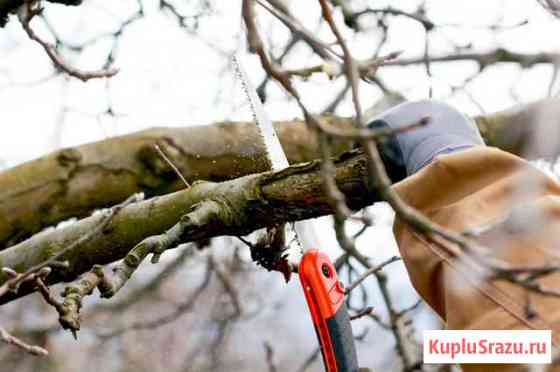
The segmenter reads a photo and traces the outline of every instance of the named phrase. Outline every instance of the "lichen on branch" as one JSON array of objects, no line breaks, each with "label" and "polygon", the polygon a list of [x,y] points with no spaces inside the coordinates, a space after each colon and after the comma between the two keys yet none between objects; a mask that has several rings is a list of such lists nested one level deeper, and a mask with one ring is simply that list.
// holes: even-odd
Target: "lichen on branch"
[{"label": "lichen on branch", "polygon": [[[104,265],[126,257],[116,276],[115,288],[133,272],[135,267],[149,253],[161,254],[164,250],[175,245],[223,235],[243,236],[261,228],[333,213],[332,204],[324,190],[319,161],[292,166],[282,171],[255,174],[220,183],[206,182],[197,182],[189,189],[131,204],[121,209],[106,226],[102,234],[98,234],[61,257],[69,266],[63,270],[54,270],[46,279],[46,284],[73,280],[96,265]],[[22,272],[56,255],[100,223],[101,216],[96,214],[65,227],[45,232],[0,252],[0,265]],[[371,204],[377,199],[369,187],[365,160],[360,151],[354,150],[335,160],[334,179],[338,187],[345,195],[349,208],[359,209]],[[33,291],[35,286],[24,282],[17,293],[10,293],[1,298],[0,302],[6,302]],[[8,279],[0,274],[0,286]]]}]

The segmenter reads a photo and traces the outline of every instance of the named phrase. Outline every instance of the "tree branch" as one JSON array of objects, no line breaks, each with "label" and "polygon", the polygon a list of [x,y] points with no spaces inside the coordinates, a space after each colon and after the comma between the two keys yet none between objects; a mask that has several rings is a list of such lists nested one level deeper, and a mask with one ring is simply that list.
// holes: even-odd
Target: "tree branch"
[{"label": "tree branch", "polygon": [[44,356],[48,355],[48,351],[41,347],[28,344],[16,337],[7,332],[7,331],[0,326],[0,341],[9,344],[13,345],[21,349],[30,354],[38,356]]},{"label": "tree branch", "polygon": [[[469,61],[476,62],[479,66],[481,70],[488,66],[501,62],[510,63],[516,63],[526,68],[531,67],[537,64],[560,64],[560,54],[556,53],[536,53],[534,54],[513,52],[502,48],[498,48],[487,52],[459,53],[454,53],[446,55],[432,56],[428,56],[429,62],[440,62]],[[383,64],[385,66],[404,66],[416,64],[423,64],[426,60],[426,56],[420,56],[411,58],[400,58],[392,61],[388,61]]]},{"label": "tree branch", "polygon": [[[154,145],[158,144],[189,183],[199,180],[222,181],[267,170],[266,156],[260,143],[255,124],[250,122],[236,122],[186,128],[156,128],[59,151],[0,173],[0,249],[16,244],[47,227],[73,217],[85,217],[94,210],[118,204],[134,193],[145,192],[147,196],[159,195],[182,189],[184,185],[172,169],[155,150]],[[488,144],[530,159],[546,156],[546,153],[535,151],[529,153],[524,150],[538,129],[548,125],[558,127],[560,119],[560,100],[556,98],[514,108],[498,113],[476,117],[475,121]],[[321,156],[314,134],[301,119],[275,123],[277,131],[291,164],[314,160]],[[322,116],[320,122],[342,129],[351,129],[351,119],[333,116]],[[354,147],[353,141],[332,140],[331,151],[335,157]],[[543,111],[547,112],[547,116],[535,115]]]},{"label": "tree branch", "polygon": [[[189,189],[126,206],[118,212],[105,228],[103,234],[97,234],[87,241],[63,255],[59,259],[68,262],[68,267],[63,270],[55,268],[46,279],[47,284],[73,280],[80,274],[91,269],[94,264],[104,265],[125,257],[131,249],[148,237],[157,236],[163,231],[177,229],[168,242],[169,235],[164,235],[165,244],[157,243],[155,254],[177,244],[224,235],[245,235],[257,229],[282,223],[317,217],[333,213],[329,197],[324,191],[322,175],[319,161],[292,166],[282,171],[256,174],[220,183],[197,182]],[[38,234],[25,241],[0,252],[0,265],[22,272],[41,263],[62,251],[70,244],[98,225],[102,216],[96,214],[68,226]],[[360,152],[354,151],[346,154],[334,162],[334,179],[338,187],[345,195],[349,208],[359,209],[371,204],[377,199],[368,184],[365,160]],[[188,229],[174,225],[200,203],[212,203],[213,218],[194,227],[190,224]],[[34,286],[26,282],[21,284],[18,293],[7,293],[0,301],[5,302],[33,291]],[[142,255],[154,252],[154,246],[149,249],[142,248]],[[4,273],[0,278],[0,286],[9,279]]]}]

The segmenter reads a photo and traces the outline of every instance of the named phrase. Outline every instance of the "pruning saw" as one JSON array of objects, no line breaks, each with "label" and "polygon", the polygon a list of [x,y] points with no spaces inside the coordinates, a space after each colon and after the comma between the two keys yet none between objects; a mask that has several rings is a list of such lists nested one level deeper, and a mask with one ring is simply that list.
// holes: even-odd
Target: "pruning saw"
[{"label": "pruning saw", "polygon": [[[295,238],[304,253],[299,265],[299,277],[315,328],[326,372],[358,372],[357,356],[349,316],[345,302],[345,290],[337,275],[336,269],[327,255],[315,249],[309,249],[318,243],[312,221],[301,221],[294,224]],[[290,166],[271,121],[266,114],[263,105],[242,64],[241,56],[237,53],[233,57],[233,64],[239,76],[255,118],[259,132],[264,144],[267,157],[271,164],[271,169],[275,171],[283,169]]]}]

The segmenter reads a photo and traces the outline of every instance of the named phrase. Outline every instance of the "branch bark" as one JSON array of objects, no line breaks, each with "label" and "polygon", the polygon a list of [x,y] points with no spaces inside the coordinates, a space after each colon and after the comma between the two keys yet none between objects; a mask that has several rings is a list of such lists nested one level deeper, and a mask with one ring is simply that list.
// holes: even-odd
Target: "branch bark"
[{"label": "branch bark", "polygon": [[[147,196],[160,195],[181,189],[185,186],[177,177],[174,171],[160,156],[153,145],[158,144],[190,183],[197,180],[222,181],[267,170],[267,161],[254,123],[220,123],[211,126],[182,128],[156,128],[77,147],[65,149],[0,173],[0,250],[23,240],[47,227],[72,217],[84,217],[96,209],[115,205],[134,193],[145,192]],[[300,120],[277,123],[278,132],[291,164],[318,158],[319,154],[312,134]],[[350,149],[351,144],[340,142],[334,146],[336,155]],[[348,119],[332,118],[339,124],[344,126]]]},{"label": "branch bark", "polygon": [[[57,152],[0,174],[0,184],[5,191],[0,192],[0,231],[5,243],[18,232],[21,238],[38,231],[42,226],[55,223],[65,218],[87,214],[93,209],[120,202],[134,192],[144,190],[150,195],[169,193],[183,186],[173,170],[159,156],[153,145],[159,143],[189,181],[207,179],[218,182],[196,182],[191,188],[124,207],[100,235],[60,258],[69,262],[69,269],[55,268],[48,278],[48,284],[72,280],[96,264],[103,265],[120,259],[145,238],[169,229],[196,204],[210,200],[221,204],[219,223],[209,224],[181,239],[185,242],[223,235],[244,235],[262,227],[334,213],[329,198],[323,188],[320,166],[317,162],[298,164],[282,172],[253,174],[240,178],[230,179],[265,169],[266,163],[253,123],[222,124],[212,126],[176,129],[154,129]],[[545,110],[548,124],[557,126],[560,115],[557,98],[495,114],[474,118],[490,144],[519,155],[532,131],[531,118]],[[0,252],[0,265],[21,272],[52,257],[97,226],[103,214],[96,214],[63,228],[47,230]],[[362,155],[352,153],[335,162],[335,181],[353,210],[362,208],[378,200],[367,181],[366,161]],[[302,121],[278,123],[280,137],[292,163],[298,163],[318,157],[315,139]],[[25,283],[18,293],[4,296],[4,302],[33,291],[30,283]],[[342,127],[350,127],[350,119],[329,117],[329,122]],[[341,142],[335,147],[338,154],[354,144]],[[0,285],[7,280],[5,274],[0,279]]]},{"label": "branch bark", "polygon": [[[219,206],[211,223],[204,224],[181,235],[179,243],[194,241],[224,235],[245,235],[262,227],[321,216],[333,213],[330,200],[323,188],[323,181],[319,162],[315,161],[296,165],[282,171],[255,174],[219,183],[198,181],[191,188],[130,205],[120,210],[105,228],[103,234],[99,234],[62,256],[59,260],[68,262],[67,268],[54,267],[50,275],[46,278],[47,284],[63,281],[70,281],[96,264],[107,264],[123,257],[135,246],[146,238],[170,229],[197,205],[208,201]],[[22,272],[54,256],[99,224],[102,215],[96,214],[68,226],[40,233],[25,241],[0,252],[0,265]],[[349,207],[353,209],[363,208],[377,200],[368,184],[368,175],[366,161],[362,154],[354,150],[335,161],[335,180],[339,189],[345,194]],[[4,303],[33,291],[33,286],[23,282],[17,293],[8,293],[0,299]],[[8,279],[7,275],[0,273],[0,285]]]},{"label": "branch bark", "polygon": [[[0,173],[0,249],[19,243],[45,228],[72,217],[85,217],[96,209],[111,206],[121,202],[133,193],[144,192],[149,196],[160,195],[179,190],[184,186],[171,167],[163,161],[153,145],[158,143],[190,183],[200,179],[219,182],[266,170],[266,160],[254,122],[237,122],[185,128],[156,128],[60,151]],[[514,108],[494,114],[485,115],[474,118],[488,144],[529,159],[551,155],[543,152],[529,152],[525,150],[535,136],[536,128],[549,125],[560,129],[560,99],[556,98]],[[302,120],[293,120],[275,123],[280,139],[291,164],[299,163],[319,158],[320,154],[315,137]],[[321,118],[338,127],[351,128],[351,119],[330,116]],[[353,147],[353,143],[340,141],[333,144],[333,155],[337,156]]]},{"label": "branch bark", "polygon": [[[429,56],[430,63],[437,62],[470,61],[477,63],[481,69],[497,63],[515,63],[527,68],[539,64],[551,64],[556,65],[560,63],[560,53],[540,53],[530,54],[513,52],[502,48],[498,48],[487,52],[457,53],[435,56]],[[415,57],[406,59],[402,58],[384,63],[385,66],[405,66],[417,64],[422,64],[426,61],[425,57]]]}]

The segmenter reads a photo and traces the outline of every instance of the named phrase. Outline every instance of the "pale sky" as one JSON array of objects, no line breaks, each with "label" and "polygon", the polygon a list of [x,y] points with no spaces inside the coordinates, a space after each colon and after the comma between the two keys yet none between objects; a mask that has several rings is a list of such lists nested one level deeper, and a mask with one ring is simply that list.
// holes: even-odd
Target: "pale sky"
[{"label": "pale sky", "polygon": [[[111,82],[109,96],[120,116],[114,119],[101,114],[108,106],[104,80],[83,82],[59,77],[37,84],[51,74],[50,62],[41,48],[26,37],[17,22],[11,22],[0,34],[0,110],[4,127],[0,142],[0,158],[10,164],[32,159],[61,146],[70,146],[158,125],[172,126],[199,125],[225,119],[249,119],[250,115],[243,92],[232,81],[231,70],[224,70],[228,62],[226,54],[238,47],[237,36],[240,28],[239,1],[215,1],[216,14],[201,20],[198,39],[179,29],[174,23],[155,9],[155,1],[145,1],[146,17],[125,30],[115,64],[121,71]],[[472,41],[477,50],[486,50],[501,46],[520,52],[556,51],[560,49],[560,23],[543,11],[535,1],[455,1],[435,0],[428,2],[428,15],[442,24],[469,24],[471,28],[448,26],[431,36],[431,47],[434,53],[452,51],[453,43],[464,44]],[[549,66],[539,66],[524,72],[514,65],[501,65],[489,69],[469,86],[468,91],[485,110],[492,111],[515,105],[512,94],[523,102],[545,97],[552,70]],[[73,42],[87,40],[98,33],[114,30],[118,21],[135,12],[135,1],[109,2],[102,0],[89,0],[77,9],[51,5],[46,7],[46,16],[63,39]],[[450,98],[450,85],[457,85],[476,70],[476,66],[468,61],[445,66],[434,64],[432,84],[435,98],[445,100],[468,113],[478,113],[479,109],[465,93],[458,93]],[[405,68],[385,68],[378,73],[391,87],[400,91],[409,99],[427,98],[430,83],[422,65]],[[383,52],[403,50],[403,58],[422,55],[424,42],[424,31],[418,24],[405,18],[392,18],[395,25]],[[297,83],[311,109],[321,110],[343,84],[342,79],[332,82],[318,75],[308,83]],[[270,84],[267,111],[272,118],[288,118],[300,115],[296,106],[286,102],[285,95],[275,84]],[[80,56],[67,52],[66,58],[82,68],[98,68],[104,59],[111,40],[104,39],[89,48]],[[293,8],[304,24],[327,40],[334,40],[326,28],[317,29],[316,21],[320,14],[315,2],[299,1]],[[356,57],[366,58],[372,53],[379,36],[374,30],[351,42]],[[263,13],[259,20],[263,33],[269,32],[277,50],[287,37],[285,29]],[[288,60],[289,66],[300,67],[318,60],[301,46]],[[479,27],[497,22],[504,25],[514,25],[526,18],[532,20],[529,25],[493,34]],[[363,104],[367,107],[380,97],[377,88],[365,85],[361,88]],[[256,84],[264,74],[255,57],[246,57],[246,63]],[[351,114],[351,106],[349,100],[339,108],[339,114]],[[402,1],[401,5],[413,8],[417,1]],[[391,1],[376,1],[375,6],[383,7]],[[41,31],[41,22],[37,19],[34,26]]]}]

